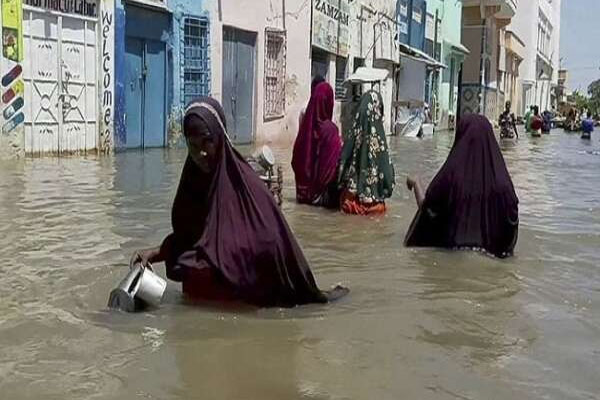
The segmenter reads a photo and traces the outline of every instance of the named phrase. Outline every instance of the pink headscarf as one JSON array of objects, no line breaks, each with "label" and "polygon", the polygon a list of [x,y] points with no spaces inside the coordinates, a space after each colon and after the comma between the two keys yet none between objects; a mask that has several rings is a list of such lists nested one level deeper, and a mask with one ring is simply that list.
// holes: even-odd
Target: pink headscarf
[{"label": "pink headscarf", "polygon": [[332,88],[326,81],[317,85],[312,94],[303,119],[301,122],[293,150],[292,165],[295,175],[297,199],[299,203],[312,203],[327,190],[328,186],[337,178],[337,169],[342,147],[342,143],[337,126],[332,121],[334,102],[334,93]]}]

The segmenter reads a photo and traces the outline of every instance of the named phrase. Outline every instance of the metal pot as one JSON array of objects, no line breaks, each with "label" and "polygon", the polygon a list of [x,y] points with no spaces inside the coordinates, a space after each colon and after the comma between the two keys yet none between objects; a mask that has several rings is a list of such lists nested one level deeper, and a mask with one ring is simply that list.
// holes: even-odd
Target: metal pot
[{"label": "metal pot", "polygon": [[127,275],[111,293],[109,298],[108,307],[129,312],[133,312],[138,311],[146,307],[159,307],[167,285],[166,281],[153,272],[151,264],[145,267],[140,264],[137,264],[132,267]]},{"label": "metal pot", "polygon": [[275,164],[275,160],[274,155],[272,151],[269,146],[264,145],[256,150],[252,157],[265,171],[269,171]]}]

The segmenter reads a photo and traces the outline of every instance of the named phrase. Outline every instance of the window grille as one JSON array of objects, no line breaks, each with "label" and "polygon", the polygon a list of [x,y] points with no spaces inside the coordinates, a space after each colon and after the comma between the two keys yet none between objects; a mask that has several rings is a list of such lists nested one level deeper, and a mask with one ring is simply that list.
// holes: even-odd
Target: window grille
[{"label": "window grille", "polygon": [[271,29],[266,29],[265,34],[265,55],[264,92],[264,119],[283,117],[285,110],[285,81],[286,59],[286,31]]},{"label": "window grille", "polygon": [[185,106],[195,98],[210,95],[210,89],[209,25],[207,18],[185,17],[183,27],[183,55],[182,59],[183,67],[183,93],[182,100]]},{"label": "window grille", "polygon": [[346,97],[346,87],[343,85],[346,79],[346,75],[347,59],[343,57],[336,57],[336,70],[335,91],[335,95],[336,99],[344,100]]}]

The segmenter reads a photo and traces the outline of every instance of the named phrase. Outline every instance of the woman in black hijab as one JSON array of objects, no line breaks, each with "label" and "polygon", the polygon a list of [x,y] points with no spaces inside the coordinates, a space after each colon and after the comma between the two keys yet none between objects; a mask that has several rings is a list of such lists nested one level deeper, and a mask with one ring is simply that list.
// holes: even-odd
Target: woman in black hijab
[{"label": "woman in black hijab", "polygon": [[405,243],[406,247],[429,247],[482,249],[495,256],[503,258],[511,255],[518,238],[518,199],[491,125],[485,117],[478,115],[467,115],[460,119],[453,147],[446,161],[424,193],[419,179],[407,178],[408,190],[414,190],[419,209],[406,236]]},{"label": "woman in black hijab", "polygon": [[345,295],[348,290],[339,286],[329,291],[320,291],[304,254],[272,195],[256,173],[233,147],[227,135],[224,112],[220,104],[212,98],[198,98],[187,107],[184,122],[184,131],[189,155],[185,163],[172,210],[172,233],[165,239],[160,247],[136,252],[130,263],[156,263],[164,261],[168,278],[182,284],[183,292],[191,297],[212,301],[242,301],[260,306],[292,306],[310,303],[325,303]]}]

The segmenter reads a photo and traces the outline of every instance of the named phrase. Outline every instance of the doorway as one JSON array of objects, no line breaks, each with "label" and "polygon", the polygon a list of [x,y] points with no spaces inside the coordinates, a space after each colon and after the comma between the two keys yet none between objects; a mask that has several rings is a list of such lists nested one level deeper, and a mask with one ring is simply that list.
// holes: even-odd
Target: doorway
[{"label": "doorway", "polygon": [[223,59],[222,100],[229,135],[234,143],[243,144],[251,143],[254,137],[253,133],[254,127],[254,98],[256,33],[241,30],[229,27],[223,27]]},{"label": "doorway", "polygon": [[25,149],[27,153],[36,154],[50,152],[60,154],[96,149],[98,143],[97,103],[98,93],[98,85],[95,67],[98,63],[97,34],[97,22],[90,18],[52,13],[27,7],[23,13],[24,44],[27,54],[24,71],[24,100],[20,99],[25,115]]},{"label": "doorway", "polygon": [[127,132],[125,146],[129,148],[163,147],[166,142],[165,134],[166,116],[165,104],[166,94],[166,54],[165,44],[159,41],[132,37],[126,37],[125,62],[126,69],[125,73],[126,111],[125,115]]}]

